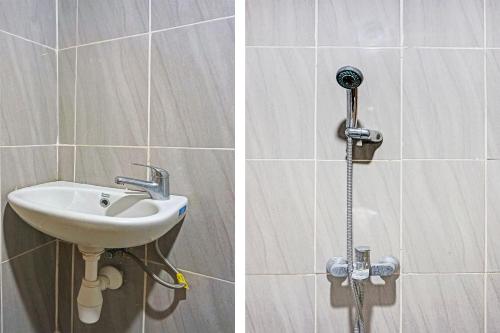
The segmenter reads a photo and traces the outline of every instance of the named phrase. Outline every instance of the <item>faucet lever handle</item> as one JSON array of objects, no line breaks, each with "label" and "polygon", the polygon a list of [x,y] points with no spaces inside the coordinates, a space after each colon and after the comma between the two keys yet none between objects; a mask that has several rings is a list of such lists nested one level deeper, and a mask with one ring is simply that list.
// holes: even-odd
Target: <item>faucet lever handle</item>
[{"label": "faucet lever handle", "polygon": [[162,168],[150,165],[143,164],[139,163],[132,163],[132,165],[141,166],[148,168],[153,172],[152,177],[153,178],[167,178],[169,174],[168,175],[168,171]]}]

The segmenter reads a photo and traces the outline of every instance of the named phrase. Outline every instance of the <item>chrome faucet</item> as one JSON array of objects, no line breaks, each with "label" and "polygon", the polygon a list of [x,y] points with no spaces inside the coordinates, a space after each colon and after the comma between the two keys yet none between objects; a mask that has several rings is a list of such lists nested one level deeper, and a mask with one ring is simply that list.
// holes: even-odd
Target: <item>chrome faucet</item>
[{"label": "chrome faucet", "polygon": [[126,177],[118,176],[115,179],[115,183],[121,185],[129,184],[137,187],[141,188],[149,194],[153,200],[168,200],[170,195],[169,186],[169,176],[168,172],[164,169],[158,167],[136,163],[133,163],[133,165],[141,166],[149,168],[151,171],[151,180],[148,181],[144,180]]}]

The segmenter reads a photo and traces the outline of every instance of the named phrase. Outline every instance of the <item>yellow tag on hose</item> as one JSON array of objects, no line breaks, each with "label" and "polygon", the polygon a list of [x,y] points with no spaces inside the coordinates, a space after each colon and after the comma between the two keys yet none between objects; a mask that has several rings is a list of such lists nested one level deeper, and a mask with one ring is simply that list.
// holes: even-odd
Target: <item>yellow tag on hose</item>
[{"label": "yellow tag on hose", "polygon": [[189,289],[189,285],[187,281],[182,273],[177,273],[176,276],[177,280],[179,284],[184,284],[184,288],[187,289]]}]

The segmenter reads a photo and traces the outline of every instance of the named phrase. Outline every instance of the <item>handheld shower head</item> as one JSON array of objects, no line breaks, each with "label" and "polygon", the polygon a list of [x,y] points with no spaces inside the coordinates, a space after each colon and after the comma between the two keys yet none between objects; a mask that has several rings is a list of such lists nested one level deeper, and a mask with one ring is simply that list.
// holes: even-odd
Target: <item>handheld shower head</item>
[{"label": "handheld shower head", "polygon": [[362,72],[358,69],[354,67],[350,66],[346,66],[339,68],[336,75],[336,79],[340,86],[347,89],[347,109],[346,128],[357,128],[357,89],[361,84],[363,80],[363,76]]},{"label": "handheld shower head", "polygon": [[354,89],[360,86],[363,80],[363,76],[362,72],[358,69],[354,67],[350,66],[346,66],[339,68],[336,74],[336,79],[340,86],[347,89]]}]

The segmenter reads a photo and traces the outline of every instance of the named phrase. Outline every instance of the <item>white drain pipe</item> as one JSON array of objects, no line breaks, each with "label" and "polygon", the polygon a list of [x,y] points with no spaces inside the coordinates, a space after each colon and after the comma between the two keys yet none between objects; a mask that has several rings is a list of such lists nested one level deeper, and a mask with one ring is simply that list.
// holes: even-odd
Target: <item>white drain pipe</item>
[{"label": "white drain pipe", "polygon": [[85,323],[90,324],[99,321],[103,303],[102,290],[109,289],[117,289],[123,284],[123,277],[121,272],[113,266],[104,266],[98,272],[98,262],[102,253],[105,252],[103,248],[88,247],[79,245],[78,248],[85,262],[85,272],[77,298],[78,312],[80,320]]}]

